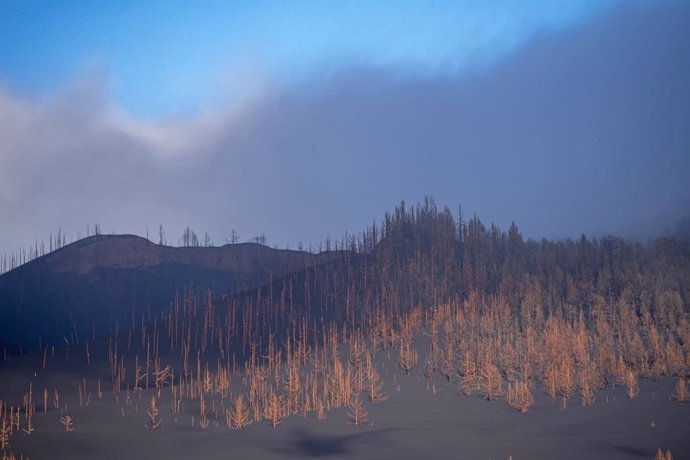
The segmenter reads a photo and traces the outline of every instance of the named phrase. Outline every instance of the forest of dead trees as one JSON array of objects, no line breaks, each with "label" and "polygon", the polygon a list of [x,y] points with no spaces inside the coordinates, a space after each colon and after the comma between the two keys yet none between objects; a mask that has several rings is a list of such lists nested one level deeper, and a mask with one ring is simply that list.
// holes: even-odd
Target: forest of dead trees
[{"label": "forest of dead trees", "polygon": [[[344,253],[340,259],[288,275],[230,297],[192,289],[180,293],[160,315],[136,317],[125,331],[114,325],[110,337],[67,345],[69,360],[82,360],[86,367],[107,362],[108,375],[87,373],[78,391],[78,405],[88,405],[93,398],[108,399],[122,405],[142,404],[148,429],[158,430],[185,417],[196,429],[241,428],[263,421],[275,427],[289,416],[311,414],[321,421],[332,408],[347,407],[348,421],[357,426],[367,423],[367,406],[386,401],[376,355],[392,356],[401,375],[421,375],[430,381],[443,379],[457,386],[458,397],[475,394],[489,400],[501,400],[523,413],[528,412],[538,391],[557,401],[563,411],[574,405],[596,405],[598,389],[623,385],[629,398],[636,398],[640,379],[673,376],[677,381],[672,397],[681,404],[689,399],[686,384],[690,369],[690,246],[686,240],[668,237],[641,244],[613,237],[559,241],[525,241],[514,224],[506,231],[486,226],[477,218],[456,220],[448,209],[439,211],[430,199],[414,208],[401,207],[358,237],[346,236],[334,246]],[[13,436],[42,429],[34,420],[37,413],[56,412],[65,430],[79,429],[61,395],[69,389],[29,387],[22,401],[0,402],[0,449],[9,450]],[[42,368],[59,364],[54,347],[43,349]]]}]

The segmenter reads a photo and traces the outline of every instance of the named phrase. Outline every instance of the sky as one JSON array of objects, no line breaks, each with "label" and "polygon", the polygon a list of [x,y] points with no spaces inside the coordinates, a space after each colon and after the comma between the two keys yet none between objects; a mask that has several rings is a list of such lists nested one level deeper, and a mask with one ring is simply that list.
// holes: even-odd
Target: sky
[{"label": "sky", "polygon": [[490,64],[527,40],[537,31],[563,28],[605,9],[611,4],[611,0],[498,2],[404,1],[395,2],[357,1],[207,1],[194,3],[178,1],[125,1],[119,2],[73,1],[64,2],[26,1],[6,1],[2,3],[2,41],[9,44],[0,56],[4,79],[16,90],[42,95],[54,93],[85,72],[97,70],[107,75],[109,91],[116,103],[135,116],[151,119],[197,114],[211,106],[220,97],[225,105],[235,101],[257,75],[281,86],[331,74],[353,65],[394,67],[405,73],[416,75],[459,74]]},{"label": "sky", "polygon": [[177,2],[15,1],[0,1],[0,252],[28,245],[60,229],[72,236],[97,222],[105,232],[155,234],[160,223],[174,244],[188,224],[220,245],[234,228],[243,240],[264,233],[271,244],[295,246],[363,229],[403,200],[412,205],[428,195],[455,211],[461,202],[465,212],[505,227],[513,220],[529,238],[561,238],[612,233],[641,238],[670,227],[690,211],[690,7],[687,2],[604,1],[372,2]]}]

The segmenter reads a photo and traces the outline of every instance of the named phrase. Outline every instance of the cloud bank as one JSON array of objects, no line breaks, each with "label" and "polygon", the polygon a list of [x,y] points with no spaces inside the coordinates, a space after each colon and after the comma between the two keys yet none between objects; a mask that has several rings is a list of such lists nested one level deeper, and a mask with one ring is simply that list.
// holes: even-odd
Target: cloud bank
[{"label": "cloud bank", "polygon": [[413,203],[429,195],[454,210],[460,202],[466,211],[504,226],[514,220],[529,237],[564,237],[618,231],[641,236],[649,229],[667,225],[690,210],[690,8],[683,3],[629,4],[605,16],[562,32],[544,32],[481,74],[470,77],[413,77],[398,69],[355,67],[285,88],[268,86],[241,104],[190,119],[155,123],[138,121],[119,112],[106,92],[107,83],[99,76],[84,76],[51,100],[37,101],[0,88],[0,246],[8,249],[44,238],[59,227],[70,234],[96,222],[106,231],[155,234],[159,222],[167,228],[169,240],[174,242],[187,224],[210,233],[218,244],[235,227],[243,239],[265,232],[270,243],[293,245],[364,228],[401,200]]}]

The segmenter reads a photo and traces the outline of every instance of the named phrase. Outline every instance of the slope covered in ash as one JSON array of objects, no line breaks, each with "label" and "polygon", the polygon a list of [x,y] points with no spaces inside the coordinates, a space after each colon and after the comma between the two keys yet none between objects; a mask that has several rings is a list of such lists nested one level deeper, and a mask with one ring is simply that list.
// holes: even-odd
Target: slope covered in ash
[{"label": "slope covered in ash", "polygon": [[[651,457],[658,448],[670,449],[676,456],[687,458],[687,429],[679,422],[687,417],[687,382],[690,370],[690,245],[676,237],[661,238],[642,244],[613,237],[559,241],[524,241],[515,225],[506,232],[473,218],[466,223],[428,201],[412,209],[401,206],[357,239],[345,238],[332,259],[259,282],[225,297],[202,289],[186,289],[155,316],[136,311],[134,325],[117,328],[97,342],[80,338],[69,344],[0,361],[0,398],[16,415],[11,448],[17,453],[41,456],[59,441],[62,459],[107,452],[119,457],[182,456],[202,453],[255,458],[358,455],[367,458],[443,458],[461,451],[468,457],[601,458]],[[67,433],[66,416],[76,425]]]},{"label": "slope covered in ash", "polygon": [[644,244],[612,236],[590,239],[583,236],[577,240],[537,241],[524,239],[514,224],[505,232],[494,225],[486,226],[476,216],[468,221],[454,218],[448,209],[440,210],[430,200],[409,209],[403,203],[384,218],[381,227],[374,226],[363,233],[358,240],[343,241],[340,247],[350,249],[334,261],[289,273],[226,298],[218,321],[228,321],[235,325],[247,353],[254,344],[265,353],[270,339],[281,344],[287,335],[302,330],[310,337],[320,334],[333,323],[351,331],[382,327],[417,307],[427,308],[447,302],[473,299],[504,305],[521,328],[542,324],[551,316],[576,320],[582,312],[589,320],[596,317],[617,318],[623,305],[635,311],[637,318],[653,318],[665,332],[674,328],[690,313],[690,243],[675,237],[661,237]]},{"label": "slope covered in ash", "polygon": [[152,316],[168,305],[177,292],[189,287],[205,293],[209,290],[218,295],[235,292],[262,283],[271,276],[280,276],[338,257],[335,253],[316,255],[301,251],[279,250],[257,244],[247,243],[214,247],[171,247],[158,245],[140,237],[129,235],[99,235],[86,238],[30,262],[0,276],[0,345],[10,353],[37,348],[41,344],[88,339],[105,335],[117,322],[120,327],[126,327],[133,316],[140,319],[142,312]]}]

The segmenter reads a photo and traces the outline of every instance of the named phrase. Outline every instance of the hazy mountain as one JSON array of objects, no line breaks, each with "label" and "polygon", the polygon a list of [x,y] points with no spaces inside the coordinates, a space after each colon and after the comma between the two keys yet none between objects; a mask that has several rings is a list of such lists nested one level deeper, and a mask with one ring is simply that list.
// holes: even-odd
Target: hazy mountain
[{"label": "hazy mountain", "polygon": [[171,247],[158,245],[140,237],[129,235],[100,235],[86,238],[32,261],[0,276],[0,346],[8,348],[8,352],[37,348],[40,343],[55,343],[102,336],[118,322],[121,328],[130,323],[134,310],[139,318],[141,312],[148,312],[150,318],[170,305],[177,293],[188,287],[219,296],[261,283],[269,279],[338,257],[334,252],[315,255],[307,252],[274,249],[258,244],[248,243],[211,247]]}]

